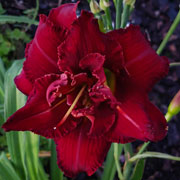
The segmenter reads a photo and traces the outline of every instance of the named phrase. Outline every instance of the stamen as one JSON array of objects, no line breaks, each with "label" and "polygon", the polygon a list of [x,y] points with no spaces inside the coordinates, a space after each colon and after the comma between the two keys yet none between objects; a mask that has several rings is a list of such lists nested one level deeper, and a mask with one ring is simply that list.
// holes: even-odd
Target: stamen
[{"label": "stamen", "polygon": [[51,110],[58,106],[59,105],[66,101],[66,98],[63,99],[53,106],[52,106]]},{"label": "stamen", "polygon": [[81,96],[86,87],[86,85],[85,85],[81,88],[80,92],[79,92],[71,106],[66,113],[62,119],[58,124],[56,127],[57,127],[63,124],[66,120],[70,114],[77,103]]}]

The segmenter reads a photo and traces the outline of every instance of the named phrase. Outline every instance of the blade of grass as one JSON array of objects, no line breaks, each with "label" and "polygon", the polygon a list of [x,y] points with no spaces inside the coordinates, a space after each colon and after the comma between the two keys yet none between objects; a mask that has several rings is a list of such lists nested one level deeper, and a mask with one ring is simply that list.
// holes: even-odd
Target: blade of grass
[{"label": "blade of grass", "polygon": [[41,163],[39,163],[38,167],[38,171],[39,175],[38,173],[39,177],[38,176],[39,180],[48,180],[48,177],[44,170],[44,169]]},{"label": "blade of grass", "polygon": [[126,143],[128,144],[124,144],[125,157],[126,161],[126,162],[124,166],[124,170],[123,174],[124,180],[129,180],[131,172],[132,172],[132,169],[133,163],[128,161],[130,157],[134,156],[133,155],[132,144],[130,143]]},{"label": "blade of grass", "polygon": [[102,176],[101,180],[113,180],[116,172],[116,166],[114,162],[113,154],[114,152],[114,148],[113,144],[112,144],[107,156],[105,163],[105,165]]},{"label": "blade of grass", "polygon": [[123,180],[124,179],[123,176],[121,169],[121,166],[119,162],[119,150],[121,153],[123,149],[123,145],[119,144],[119,145],[116,143],[114,143],[114,156],[116,167],[118,174],[118,176],[119,180]]},{"label": "blade of grass", "polygon": [[[22,132],[8,132],[10,133],[6,133],[8,149],[10,154],[11,159],[15,167],[15,169],[21,178],[22,179],[27,179],[27,174],[25,162],[25,146],[24,148],[25,140],[25,134]],[[20,106],[17,104],[16,95],[16,88],[14,84],[14,78],[18,73],[20,70],[22,66],[22,62],[24,61],[18,61],[14,62],[10,69],[5,73],[5,81],[4,88],[6,89],[5,93],[4,104],[4,118],[5,120],[17,110],[17,106]]]},{"label": "blade of grass", "polygon": [[57,161],[56,146],[53,140],[51,140],[51,157],[50,161],[51,171],[51,180],[63,180],[63,175],[62,171],[60,171],[59,167],[58,169]]},{"label": "blade of grass", "polygon": [[39,8],[39,0],[36,0],[36,6],[32,20],[33,21],[30,21],[26,29],[26,30],[30,28],[29,27],[33,24],[31,23],[36,21],[35,20],[38,14]]},{"label": "blade of grass", "polygon": [[21,180],[20,178],[15,171],[15,170],[10,162],[6,156],[5,153],[2,153],[0,156],[0,179],[3,180]]},{"label": "blade of grass", "polygon": [[5,70],[3,62],[1,58],[0,59],[0,103],[4,103],[4,78]]},{"label": "blade of grass", "polygon": [[[114,145],[112,144],[107,156],[104,169],[101,180],[113,180],[115,176],[117,168],[116,167],[114,156]],[[122,152],[123,148],[121,146],[123,145],[119,144],[118,145],[118,154],[115,155],[118,157],[119,157]]]},{"label": "blade of grass", "polygon": [[[42,165],[40,163],[39,156],[38,158],[39,150],[39,136],[34,134],[30,132],[24,132],[25,138],[26,141],[24,147],[25,145],[25,156],[27,168],[28,179],[35,180],[41,180],[39,176],[39,170],[41,171],[41,176],[46,177],[46,175],[44,171],[43,172],[43,168],[39,169],[39,165],[40,166],[42,167]],[[27,99],[25,95],[21,93],[17,88],[16,90],[16,108],[18,109],[25,105]]]},{"label": "blade of grass", "polygon": [[146,158],[156,158],[167,159],[176,161],[180,161],[180,157],[173,156],[165,153],[155,152],[148,151],[142,154],[136,155],[130,158],[129,161],[132,162],[133,162],[139,159]]},{"label": "blade of grass", "polygon": [[135,166],[131,177],[130,180],[141,180],[143,176],[144,169],[145,165],[145,159],[141,159],[137,161]]},{"label": "blade of grass", "polygon": [[165,47],[169,39],[174,32],[180,22],[180,9],[177,15],[170,28],[165,37],[161,43],[157,51],[157,54],[159,54],[159,56]]},{"label": "blade of grass", "polygon": [[20,16],[6,15],[0,15],[0,24],[11,23],[20,23],[31,24],[38,25],[39,22],[31,19],[26,16]]},{"label": "blade of grass", "polygon": [[[30,132],[23,132],[23,133],[25,137],[25,144],[23,145],[25,148],[25,154],[27,169],[28,178],[32,180],[38,180],[38,166],[39,160],[38,156],[39,150],[39,137],[36,135]],[[22,107],[26,102],[26,96],[21,93],[17,88],[16,90],[16,108],[18,109]]]},{"label": "blade of grass", "polygon": [[28,175],[31,180],[38,180],[39,178],[39,172],[38,174],[39,166],[39,159],[38,155],[39,151],[39,136],[34,134],[30,132],[26,132],[26,161],[27,165]]}]

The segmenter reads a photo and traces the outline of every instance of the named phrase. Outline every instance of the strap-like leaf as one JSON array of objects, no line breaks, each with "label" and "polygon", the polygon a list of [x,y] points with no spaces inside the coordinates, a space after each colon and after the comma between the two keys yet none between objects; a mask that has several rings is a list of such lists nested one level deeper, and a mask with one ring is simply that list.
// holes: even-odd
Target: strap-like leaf
[{"label": "strap-like leaf", "polygon": [[153,152],[148,151],[146,152],[145,153],[136,155],[129,159],[129,161],[133,162],[134,161],[139,160],[137,159],[148,158],[158,158],[167,159],[171,160],[180,161],[180,157],[173,156],[165,153]]},{"label": "strap-like leaf", "polygon": [[136,165],[135,166],[131,177],[130,180],[141,180],[143,176],[144,169],[145,165],[145,159],[139,159],[136,163]]},{"label": "strap-like leaf", "polygon": [[0,156],[0,179],[3,180],[7,180],[5,179],[10,180],[21,180],[19,176],[18,176],[10,162],[7,158],[5,154],[6,153],[2,153]]},{"label": "strap-like leaf", "polygon": [[53,140],[51,140],[51,158],[50,160],[51,164],[50,162],[51,168],[51,180],[63,180],[63,174],[59,168],[58,169],[57,162],[56,147],[56,146]]},{"label": "strap-like leaf", "polygon": [[[6,133],[8,148],[11,158],[12,161],[15,167],[15,169],[21,178],[21,179],[25,179],[27,178],[27,174],[25,162],[25,146],[24,148],[25,140],[25,134],[22,132],[8,132],[10,133]],[[14,78],[19,72],[22,67],[22,62],[24,61],[15,61],[9,70],[5,73],[4,88],[6,89],[5,93],[4,102],[4,116],[5,120],[17,110],[20,106],[20,102],[17,102],[16,95],[16,88],[14,84]]]},{"label": "strap-like leaf", "polygon": [[0,24],[9,23],[22,23],[31,24],[38,25],[39,22],[31,19],[26,16],[20,16],[6,15],[0,15]]}]

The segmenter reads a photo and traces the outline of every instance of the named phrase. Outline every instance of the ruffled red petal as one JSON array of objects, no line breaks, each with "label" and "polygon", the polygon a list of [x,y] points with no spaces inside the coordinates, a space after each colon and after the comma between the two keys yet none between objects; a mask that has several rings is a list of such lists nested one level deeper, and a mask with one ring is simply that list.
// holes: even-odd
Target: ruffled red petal
[{"label": "ruffled red petal", "polygon": [[125,66],[130,78],[134,82],[136,86],[147,91],[151,90],[152,86],[163,77],[168,74],[168,69],[169,65],[168,60],[167,58],[158,56],[155,51],[151,48],[149,43],[141,32],[139,27],[131,25],[131,26],[125,29],[116,30],[109,33],[108,33],[112,39],[113,38],[118,41],[121,45],[123,49],[123,53],[125,61]]},{"label": "ruffled red petal", "polygon": [[158,141],[163,139],[167,132],[167,124],[165,119],[162,113],[151,103],[150,103],[148,99],[144,94],[136,93],[131,92],[124,100],[121,104],[117,106],[117,119],[109,133],[107,135],[108,140],[117,142],[121,142],[121,136],[133,138],[145,141]]},{"label": "ruffled red petal", "polygon": [[77,4],[78,6],[79,2],[75,3],[70,3],[64,4],[60,6],[57,8],[55,8],[50,11],[49,18],[52,22],[58,26],[63,27],[70,28],[70,27],[74,20],[76,20],[77,16],[76,15]]},{"label": "ruffled red petal", "polygon": [[90,98],[93,102],[98,104],[98,103],[107,101],[107,103],[108,103],[112,106],[110,107],[115,107],[113,106],[117,105],[118,102],[112,93],[110,89],[110,88],[105,85],[103,85],[98,83],[96,84],[92,87],[92,88],[89,93]]},{"label": "ruffled red petal", "polygon": [[106,79],[104,71],[103,66],[105,59],[105,57],[98,53],[91,53],[89,54],[82,59],[80,60],[79,64],[80,68],[84,70],[89,73],[90,73],[97,79],[98,79],[99,84],[100,83],[104,83]]},{"label": "ruffled red petal", "polygon": [[[72,23],[76,18],[76,10],[78,3],[74,4],[73,3],[69,4],[66,4],[52,10],[47,18],[45,15],[40,15],[40,22],[35,35],[34,39],[27,45],[26,52],[26,61],[24,62],[23,71],[21,74],[16,80],[17,87],[24,93],[28,96],[28,88],[25,89],[23,82],[24,80],[29,81],[31,81],[31,83],[34,83],[35,79],[36,79],[45,75],[46,74],[55,73],[59,73],[59,70],[57,66],[57,62],[58,58],[57,53],[57,48],[64,40],[66,38],[67,30],[66,28],[69,28]],[[25,71],[25,75],[24,77],[24,73]],[[25,78],[26,75],[26,80]]]},{"label": "ruffled red petal", "polygon": [[114,112],[107,103],[101,103],[101,104],[94,108],[94,111],[92,115],[87,115],[89,119],[91,122],[91,128],[88,134],[91,137],[97,137],[95,138],[102,136],[111,128],[115,121],[115,114]]},{"label": "ruffled red petal", "polygon": [[63,28],[54,26],[48,19],[45,15],[41,15],[40,18],[40,22],[38,27],[34,38],[31,43],[27,46],[26,53],[26,60],[24,64],[23,68],[28,79],[33,83],[36,79],[45,75],[46,74],[55,73],[59,73],[59,70],[57,66],[57,59],[58,61],[57,52],[57,48],[60,43],[64,40],[66,31]]},{"label": "ruffled red petal", "polygon": [[28,96],[30,93],[33,87],[32,83],[28,80],[24,72],[24,70],[22,70],[20,74],[21,75],[16,76],[16,78],[14,80],[15,83],[17,88],[23,93]]},{"label": "ruffled red petal", "polygon": [[63,170],[65,175],[69,177],[75,177],[78,173],[82,172],[86,172],[90,177],[97,169],[97,168],[101,166],[108,151],[111,143],[109,143],[102,138],[98,138],[94,139],[90,138],[87,136],[87,132],[90,128],[84,123],[80,125],[74,130],[71,133],[64,137],[55,139],[57,146],[56,150],[57,150],[58,163],[59,167]]},{"label": "ruffled red petal", "polygon": [[93,14],[85,11],[82,11],[81,16],[73,23],[72,27],[69,32],[67,39],[60,45],[58,49],[59,53],[59,59],[60,59],[58,63],[61,71],[67,71],[75,73],[73,74],[80,73],[81,71],[79,67],[79,61],[87,55],[91,53],[100,53],[101,55],[105,55],[106,59],[105,66],[109,65],[111,67],[116,70],[117,68],[115,67],[122,67],[123,62],[122,49],[119,43],[118,43],[110,38],[109,35],[104,34],[99,30],[99,26],[96,18],[95,20]]},{"label": "ruffled red petal", "polygon": [[90,105],[92,106],[88,108],[88,107],[80,109],[76,109],[72,111],[72,115],[75,117],[87,117],[91,123],[89,133],[88,131],[88,136],[92,138],[95,138],[103,136],[106,132],[108,132],[110,128],[111,128],[115,121],[115,113],[110,107],[107,103],[100,103],[102,104],[94,105]]},{"label": "ruffled red petal", "polygon": [[49,104],[46,98],[46,91],[51,84],[52,83],[57,80],[60,79],[60,75],[47,75],[42,78],[40,78],[36,80],[34,85],[34,89],[29,96],[26,105],[14,113],[7,121],[3,126],[6,132],[7,131],[15,130],[20,131],[24,131],[29,130],[34,132],[40,135],[42,135],[48,138],[60,137],[66,134],[74,128],[76,127],[77,123],[79,123],[80,119],[74,118],[74,117],[70,115],[66,121],[60,126],[56,127],[57,125],[63,117],[69,108],[69,107],[66,103],[66,98],[64,97],[60,98],[58,103],[54,104],[53,106],[49,106]]}]

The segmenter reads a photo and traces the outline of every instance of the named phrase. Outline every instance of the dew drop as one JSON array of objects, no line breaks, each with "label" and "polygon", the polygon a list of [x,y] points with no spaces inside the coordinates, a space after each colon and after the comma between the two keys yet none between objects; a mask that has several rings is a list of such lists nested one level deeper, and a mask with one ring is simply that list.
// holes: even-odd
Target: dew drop
[{"label": "dew drop", "polygon": [[54,130],[56,130],[56,127],[53,127]]}]

